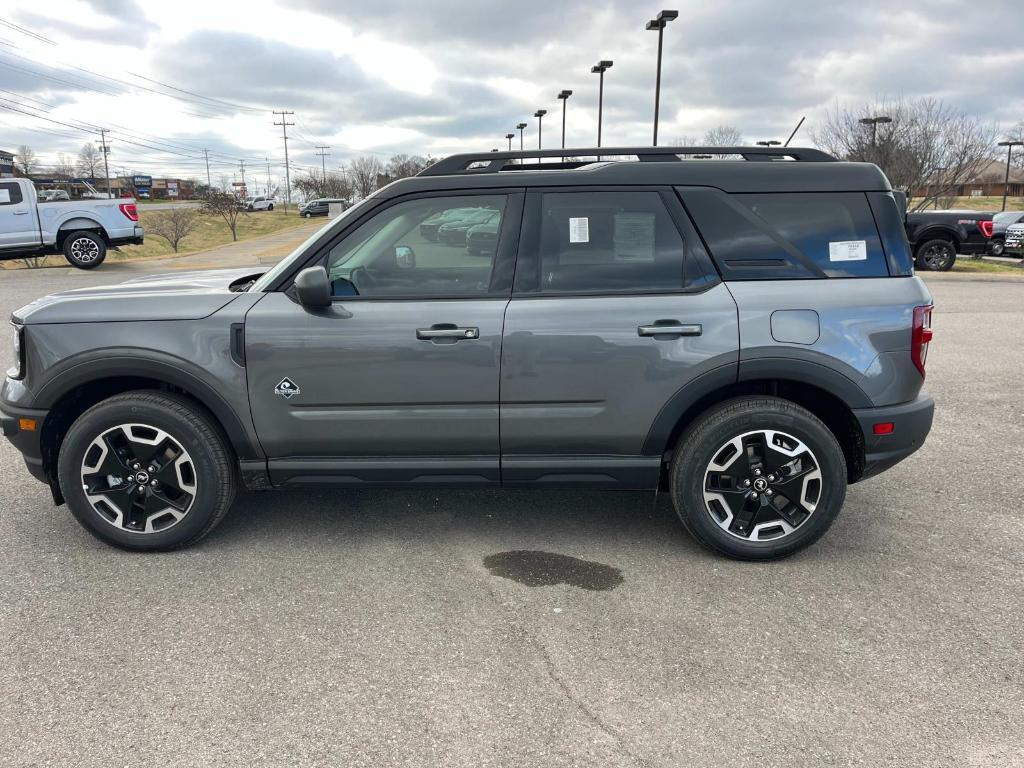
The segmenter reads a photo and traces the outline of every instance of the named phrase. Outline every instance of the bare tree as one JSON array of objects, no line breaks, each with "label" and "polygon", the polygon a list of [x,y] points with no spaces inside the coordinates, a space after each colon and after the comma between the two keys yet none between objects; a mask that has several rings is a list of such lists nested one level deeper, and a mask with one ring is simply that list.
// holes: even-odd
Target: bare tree
[{"label": "bare tree", "polygon": [[371,194],[378,187],[378,177],[382,175],[384,168],[379,159],[374,156],[368,155],[352,159],[348,166],[348,173],[353,189],[360,198],[364,198]]},{"label": "bare tree", "polygon": [[75,165],[71,157],[62,152],[58,152],[56,161],[52,168],[53,175],[64,180],[69,180],[75,176]]},{"label": "bare tree", "polygon": [[89,142],[84,144],[81,148],[78,155],[77,168],[80,175],[91,180],[96,179],[102,167],[102,157],[99,151],[93,143]]},{"label": "bare tree", "polygon": [[682,147],[691,146],[699,146],[699,141],[697,137],[693,135],[688,134],[679,136],[671,140],[668,144],[670,146],[678,146]]},{"label": "bare tree", "polygon": [[729,146],[741,146],[745,143],[742,134],[736,127],[728,125],[721,125],[709,130],[704,134],[703,141],[704,146],[724,147]]},{"label": "bare tree", "polygon": [[229,228],[232,234],[233,241],[237,241],[237,229],[238,217],[245,214],[237,198],[232,194],[215,190],[211,190],[204,200],[200,210],[204,213],[221,217]]},{"label": "bare tree", "polygon": [[[921,97],[909,99],[884,99],[850,108],[838,105],[827,114],[820,128],[811,135],[818,146],[842,159],[876,163],[888,177],[893,187],[904,191],[913,199],[911,210],[921,210],[930,204],[946,202],[956,195],[960,187],[969,182],[992,157],[996,136],[996,127],[959,111],[938,99]],[[860,120],[878,116],[891,117],[890,123],[863,124]]]},{"label": "bare tree", "polygon": [[[1024,121],[1022,121],[1013,128],[1007,132],[1006,139],[1013,141],[1024,141]],[[1024,147],[1014,147],[1011,156],[1011,162],[1014,167],[1024,168]]]},{"label": "bare tree", "polygon": [[386,166],[385,172],[389,180],[392,181],[417,175],[421,171],[427,166],[428,160],[421,156],[411,156],[404,154],[399,154],[390,158]]},{"label": "bare tree", "polygon": [[345,173],[329,171],[325,177],[318,173],[310,172],[293,180],[292,184],[307,200],[319,198],[337,198],[350,199],[354,190]]},{"label": "bare tree", "polygon": [[24,144],[19,146],[16,153],[17,161],[17,165],[22,175],[28,176],[35,172],[38,166],[37,156],[30,146]]},{"label": "bare tree", "polygon": [[[179,244],[199,227],[199,217],[195,210],[187,208],[176,208],[154,214],[146,224],[147,233],[158,236],[168,241],[176,254],[179,249]],[[232,232],[234,237],[234,228]]]}]

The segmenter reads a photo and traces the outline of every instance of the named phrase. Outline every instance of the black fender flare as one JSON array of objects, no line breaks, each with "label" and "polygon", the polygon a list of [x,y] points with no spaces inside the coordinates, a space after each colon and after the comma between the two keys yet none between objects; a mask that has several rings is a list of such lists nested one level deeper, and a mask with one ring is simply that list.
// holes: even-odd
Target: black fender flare
[{"label": "black fender flare", "polygon": [[149,352],[155,357],[145,358],[106,349],[90,359],[76,361],[52,375],[34,393],[33,408],[50,409],[76,388],[99,381],[124,377],[135,377],[154,380],[180,388],[204,405],[220,423],[240,460],[264,458],[253,428],[247,430],[227,400],[210,384],[187,368],[187,362],[155,352]]}]

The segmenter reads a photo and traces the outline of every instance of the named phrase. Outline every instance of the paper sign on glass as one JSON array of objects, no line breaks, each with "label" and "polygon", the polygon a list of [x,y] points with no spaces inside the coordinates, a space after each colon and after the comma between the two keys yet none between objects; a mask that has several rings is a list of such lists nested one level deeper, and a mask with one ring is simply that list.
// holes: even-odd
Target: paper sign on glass
[{"label": "paper sign on glass", "polygon": [[586,217],[569,217],[569,243],[588,243],[590,239],[589,236],[589,219]]},{"label": "paper sign on glass", "polygon": [[866,241],[862,240],[856,241],[829,241],[829,260],[832,262],[856,261],[867,260],[867,254]]},{"label": "paper sign on glass", "polygon": [[10,191],[6,189],[0,189],[0,204],[10,204]]}]

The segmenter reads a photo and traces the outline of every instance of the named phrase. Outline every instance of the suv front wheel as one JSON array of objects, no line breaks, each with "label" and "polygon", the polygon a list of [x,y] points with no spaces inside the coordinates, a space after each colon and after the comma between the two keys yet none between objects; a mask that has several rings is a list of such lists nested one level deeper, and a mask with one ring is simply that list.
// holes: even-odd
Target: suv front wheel
[{"label": "suv front wheel", "polygon": [[58,461],[59,484],[72,513],[91,534],[108,543],[130,550],[168,550],[192,544],[208,534],[226,515],[235,494],[235,473],[224,438],[201,408],[186,398],[163,392],[138,391],[115,396],[94,405],[75,421],[61,445]]},{"label": "suv front wheel", "polygon": [[844,455],[832,432],[809,411],[789,401],[773,397],[745,397],[726,401],[700,416],[681,437],[671,464],[670,485],[673,503],[685,527],[703,545],[722,554],[741,560],[766,560],[787,556],[807,547],[825,533],[835,519],[845,499],[847,475]]}]

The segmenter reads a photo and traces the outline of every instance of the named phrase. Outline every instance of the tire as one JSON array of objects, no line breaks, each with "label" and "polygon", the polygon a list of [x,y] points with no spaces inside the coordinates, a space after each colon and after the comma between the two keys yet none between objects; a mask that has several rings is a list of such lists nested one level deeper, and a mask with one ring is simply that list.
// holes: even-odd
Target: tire
[{"label": "tire", "polygon": [[994,256],[1003,256],[1005,252],[1005,240],[1001,238],[995,238],[990,241],[989,246],[989,253]]},{"label": "tire", "polygon": [[73,232],[66,237],[63,244],[63,252],[67,261],[73,266],[80,269],[87,270],[97,268],[105,259],[107,247],[106,243],[101,236],[93,232],[85,230]]},{"label": "tire", "polygon": [[311,219],[311,214],[308,212],[307,212],[303,214],[305,218],[309,219],[310,217]]},{"label": "tire", "polygon": [[58,481],[70,510],[83,527],[103,542],[125,549],[139,551],[163,551],[184,547],[199,541],[217,526],[231,507],[236,487],[235,465],[224,435],[204,408],[181,396],[154,391],[137,391],[114,396],[90,408],[74,422],[63,441],[58,458]]},{"label": "tire", "polygon": [[955,244],[949,240],[940,238],[927,241],[917,246],[915,264],[919,270],[927,271],[949,271],[955,263],[957,257]]},{"label": "tire", "polygon": [[269,211],[273,211],[274,209],[274,205],[272,204],[270,204],[267,209]]},{"label": "tire", "polygon": [[[734,398],[710,409],[687,428],[676,446],[670,471],[670,488],[673,504],[685,528],[699,543],[716,552],[738,560],[767,560],[785,557],[811,545],[829,529],[844,503],[847,484],[845,456],[834,435],[819,419],[802,407],[781,398],[763,396]],[[776,448],[767,441],[776,440],[786,447]]]}]

